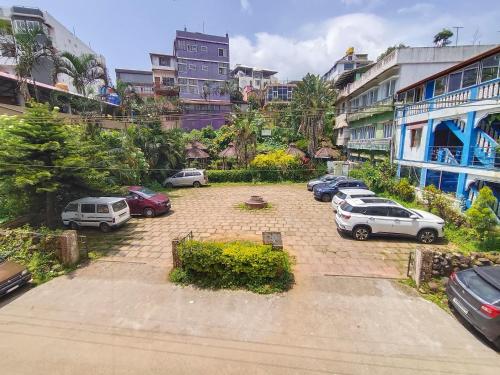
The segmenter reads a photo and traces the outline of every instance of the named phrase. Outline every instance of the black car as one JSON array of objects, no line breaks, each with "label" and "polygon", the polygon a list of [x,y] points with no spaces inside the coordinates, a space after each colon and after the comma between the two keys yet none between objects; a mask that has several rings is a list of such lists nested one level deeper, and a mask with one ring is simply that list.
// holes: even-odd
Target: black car
[{"label": "black car", "polygon": [[346,177],[345,176],[341,176],[330,174],[326,174],[316,179],[310,180],[307,184],[307,190],[309,191],[313,191],[314,186],[315,186],[322,183],[331,183],[342,179],[346,179]]},{"label": "black car", "polygon": [[500,350],[500,266],[486,266],[484,267],[477,267],[457,272],[452,274],[448,282],[446,290],[451,307],[471,324]]},{"label": "black car", "polygon": [[339,180],[329,183],[322,183],[315,186],[313,190],[314,196],[315,198],[324,202],[328,202],[338,193],[339,189],[348,188],[353,189],[357,188],[364,189],[368,189],[366,185],[362,181],[353,179],[342,179],[344,180]]}]

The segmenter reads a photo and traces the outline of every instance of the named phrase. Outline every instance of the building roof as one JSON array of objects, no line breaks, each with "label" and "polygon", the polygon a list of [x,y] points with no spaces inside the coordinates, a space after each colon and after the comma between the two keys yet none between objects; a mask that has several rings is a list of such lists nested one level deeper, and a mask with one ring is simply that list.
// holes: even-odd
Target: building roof
[{"label": "building roof", "polygon": [[237,157],[237,154],[236,149],[233,143],[230,143],[228,147],[220,152],[218,155],[222,158],[232,158]]},{"label": "building roof", "polygon": [[220,36],[207,34],[198,32],[193,32],[178,30],[176,30],[176,39],[179,38],[186,39],[199,40],[211,42],[222,43],[227,44],[229,43],[229,39],[228,35],[224,36]]},{"label": "building roof", "polygon": [[230,74],[233,74],[240,70],[246,69],[250,69],[254,71],[263,72],[271,74],[271,75],[279,73],[276,71],[263,68],[247,66],[239,64],[235,64],[237,65],[231,70]]},{"label": "building roof", "polygon": [[149,53],[150,57],[153,56],[163,56],[173,58],[175,58],[175,56],[170,54],[165,53],[161,53],[151,52]]},{"label": "building roof", "polygon": [[138,74],[152,76],[152,71],[136,70],[130,69],[116,68],[115,71],[115,73],[121,73]]},{"label": "building roof", "polygon": [[303,158],[306,156],[305,152],[304,152],[297,147],[294,143],[290,143],[286,151],[286,153],[290,155],[300,157],[298,158]]},{"label": "building roof", "polygon": [[[406,87],[399,90],[397,93],[403,92],[419,86],[428,81],[448,74],[449,73],[467,66],[497,53],[500,53],[500,44],[498,46],[479,54],[472,57],[452,66],[451,67],[429,76]],[[443,48],[448,48],[446,47],[440,47]]]},{"label": "building roof", "polygon": [[202,150],[206,150],[208,149],[205,145],[200,142],[195,140],[196,141],[191,141],[186,144],[186,150],[190,149],[195,148]]},{"label": "building roof", "polygon": [[334,149],[330,147],[321,147],[314,155],[314,157],[320,159],[340,158],[341,154],[339,150]]},{"label": "building roof", "polygon": [[366,71],[372,67],[375,63],[374,64],[373,62],[366,65],[343,72],[337,79],[334,84],[334,88],[339,89],[343,88],[346,84],[353,82],[357,73],[362,73]]},{"label": "building roof", "polygon": [[70,202],[70,203],[91,204],[103,204],[112,203],[125,199],[122,197],[84,197],[86,198],[81,198],[77,200]]},{"label": "building roof", "polygon": [[189,159],[207,159],[210,157],[208,153],[203,150],[196,148],[191,148],[186,150],[186,158]]}]

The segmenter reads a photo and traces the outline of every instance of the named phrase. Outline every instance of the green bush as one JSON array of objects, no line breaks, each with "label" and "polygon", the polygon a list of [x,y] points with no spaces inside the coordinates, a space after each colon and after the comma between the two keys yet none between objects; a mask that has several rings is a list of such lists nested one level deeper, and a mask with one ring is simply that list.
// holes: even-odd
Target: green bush
[{"label": "green bush", "polygon": [[206,171],[209,182],[253,182],[253,174],[251,170],[247,169],[233,169],[231,170],[208,170]]},{"label": "green bush", "polygon": [[466,223],[466,218],[458,209],[454,207],[451,200],[440,190],[433,185],[429,185],[424,188],[423,195],[423,202],[427,210],[443,218],[446,222],[451,223],[457,227],[461,226]]},{"label": "green bush", "polygon": [[469,222],[481,240],[486,240],[488,232],[494,230],[497,225],[496,215],[491,208],[496,200],[491,189],[485,185],[479,192],[471,207],[466,212],[466,216]]},{"label": "green bush", "polygon": [[399,197],[403,200],[407,202],[411,202],[415,200],[415,191],[414,187],[410,184],[409,180],[405,178],[401,179],[390,186],[389,191]]},{"label": "green bush", "polygon": [[180,245],[178,249],[182,267],[172,272],[170,276],[171,281],[187,284],[194,284],[201,287],[216,288],[245,288],[258,293],[268,293],[281,292],[290,288],[293,282],[293,275],[291,271],[291,261],[289,255],[283,250],[273,250],[271,246],[239,241],[226,243],[214,242],[186,241]]}]

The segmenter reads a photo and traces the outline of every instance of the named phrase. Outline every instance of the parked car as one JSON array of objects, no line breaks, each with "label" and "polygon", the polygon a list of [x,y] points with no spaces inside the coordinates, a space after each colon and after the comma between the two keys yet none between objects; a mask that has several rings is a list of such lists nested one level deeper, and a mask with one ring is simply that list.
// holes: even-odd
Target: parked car
[{"label": "parked car", "polygon": [[356,199],[349,199],[339,206],[335,219],[337,226],[340,231],[351,233],[354,239],[362,241],[367,239],[372,235],[385,235],[408,236],[416,237],[421,242],[427,244],[435,242],[439,238],[443,236],[444,219],[425,211],[404,208],[395,202],[388,200],[386,202],[380,203],[377,198],[358,198]]},{"label": "parked car", "polygon": [[375,197],[376,195],[374,192],[366,189],[352,189],[348,188],[346,189],[340,189],[338,193],[334,196],[331,202],[333,210],[337,211],[338,206],[343,203],[347,199],[360,198],[371,197]]},{"label": "parked car", "polygon": [[344,176],[339,176],[331,174],[326,174],[316,179],[310,180],[307,184],[307,190],[309,191],[313,191],[314,186],[315,186],[321,183],[334,182],[338,180],[345,179],[347,178]]},{"label": "parked car", "polygon": [[318,184],[313,188],[314,197],[324,202],[330,202],[340,189],[344,188],[348,188],[355,189],[357,188],[362,189],[367,189],[367,187],[363,182],[359,180],[349,179],[342,179],[328,183],[324,183]]},{"label": "parked car", "polygon": [[446,290],[450,306],[467,321],[479,331],[500,350],[500,266],[485,266],[468,269],[454,273],[449,278]]},{"label": "parked car", "polygon": [[64,225],[69,226],[73,229],[77,229],[84,226],[97,227],[104,232],[108,232],[113,228],[119,227],[127,222],[130,218],[130,212],[128,204],[124,198],[110,197],[86,197],[71,202],[67,205],[62,213],[62,220]]},{"label": "parked car", "polygon": [[169,211],[171,207],[171,203],[168,196],[160,193],[157,193],[143,186],[130,186],[128,189],[129,193],[126,198],[130,211],[130,215],[143,215],[147,217],[152,217]]},{"label": "parked car", "polygon": [[8,260],[0,256],[0,296],[6,295],[6,294],[11,292],[28,283],[31,279],[31,275],[29,271],[23,266],[17,263]]},{"label": "parked car", "polygon": [[204,170],[192,168],[188,168],[181,171],[166,179],[163,184],[164,186],[169,188],[174,187],[188,186],[197,187],[208,184],[208,179]]}]

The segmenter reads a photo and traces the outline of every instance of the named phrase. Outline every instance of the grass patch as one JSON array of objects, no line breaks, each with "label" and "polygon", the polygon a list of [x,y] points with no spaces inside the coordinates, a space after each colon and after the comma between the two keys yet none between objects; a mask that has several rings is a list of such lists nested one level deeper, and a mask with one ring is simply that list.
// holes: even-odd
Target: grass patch
[{"label": "grass patch", "polygon": [[243,211],[253,212],[264,211],[268,211],[272,209],[273,207],[273,205],[268,202],[266,207],[265,207],[261,209],[252,209],[248,207],[247,206],[245,203],[239,203],[235,205],[235,209],[236,208]]},{"label": "grass patch", "polygon": [[435,304],[444,310],[450,312],[448,304],[448,300],[445,288],[444,281],[445,278],[437,279],[433,279],[429,282],[420,284],[422,285],[418,289],[414,280],[410,278],[407,279],[401,280],[400,279],[399,283],[416,290],[421,297]]},{"label": "grass patch", "polygon": [[246,289],[259,294],[265,294],[283,292],[289,290],[293,284],[294,279],[291,267],[292,261],[288,253],[282,250],[275,250],[269,245],[263,245],[246,241],[218,242],[186,241],[179,246],[178,250],[180,259],[183,267],[173,270],[168,277],[173,282],[184,285],[192,284],[201,288],[218,289]]}]

